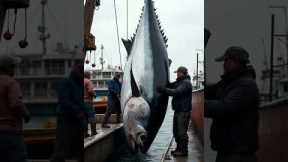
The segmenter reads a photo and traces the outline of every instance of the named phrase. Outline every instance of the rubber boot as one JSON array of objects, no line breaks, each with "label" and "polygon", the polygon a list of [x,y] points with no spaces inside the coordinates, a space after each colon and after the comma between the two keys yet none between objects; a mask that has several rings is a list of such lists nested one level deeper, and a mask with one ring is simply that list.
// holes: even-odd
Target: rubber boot
[{"label": "rubber boot", "polygon": [[102,128],[110,128],[109,124],[108,126],[107,124],[109,119],[111,115],[111,113],[107,112],[106,112],[104,116],[104,118],[102,124]]},{"label": "rubber boot", "polygon": [[172,156],[175,152],[178,152],[180,150],[178,146],[178,145],[177,143],[176,149],[172,151],[171,152]]},{"label": "rubber boot", "polygon": [[84,127],[84,138],[85,138],[89,137],[88,128],[87,126],[85,129]]},{"label": "rubber boot", "polygon": [[120,124],[121,122],[121,115],[122,114],[118,113],[116,119],[116,123]]},{"label": "rubber boot", "polygon": [[93,136],[97,134],[96,127],[96,123],[90,123],[91,129],[91,136]]},{"label": "rubber boot", "polygon": [[179,150],[176,150],[175,153],[174,151],[172,155],[175,156],[188,156],[188,146],[184,144],[186,143],[182,142],[183,143],[179,144]]}]

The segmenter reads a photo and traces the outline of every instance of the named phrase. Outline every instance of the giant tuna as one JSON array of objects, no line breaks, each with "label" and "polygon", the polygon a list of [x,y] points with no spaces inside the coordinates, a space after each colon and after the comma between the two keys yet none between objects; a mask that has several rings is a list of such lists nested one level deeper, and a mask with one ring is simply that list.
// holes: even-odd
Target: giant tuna
[{"label": "giant tuna", "polygon": [[126,48],[128,55],[124,70],[123,83],[121,93],[121,106],[123,118],[124,129],[130,149],[134,152],[141,152],[146,153],[150,147],[160,128],[164,119],[166,113],[168,101],[168,96],[161,94],[157,92],[157,87],[167,85],[169,81],[169,62],[167,54],[167,39],[162,29],[154,8],[154,3],[150,0],[145,0],[145,3],[136,32],[132,38],[127,40],[123,39],[122,40]]}]

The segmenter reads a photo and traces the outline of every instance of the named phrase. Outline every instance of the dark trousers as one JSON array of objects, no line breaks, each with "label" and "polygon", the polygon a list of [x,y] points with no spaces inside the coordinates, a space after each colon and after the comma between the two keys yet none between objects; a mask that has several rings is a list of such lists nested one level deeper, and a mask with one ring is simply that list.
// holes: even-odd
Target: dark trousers
[{"label": "dark trousers", "polygon": [[216,162],[257,162],[257,158],[255,153],[224,153],[218,152],[217,155]]},{"label": "dark trousers", "polygon": [[27,156],[26,147],[24,143],[24,140],[23,135],[18,134],[14,133],[4,133],[0,132],[0,155],[1,153],[0,161],[7,162],[27,162]]},{"label": "dark trousers", "polygon": [[78,119],[74,119],[67,117],[62,116],[58,116],[57,119],[56,140],[54,155],[52,157],[51,162],[64,162],[64,160],[69,159],[78,160],[79,162],[82,161],[83,152],[84,144],[83,145],[84,137],[84,130],[83,125]]},{"label": "dark trousers", "polygon": [[118,98],[112,96],[108,96],[108,102],[107,107],[104,118],[102,124],[102,125],[106,125],[107,124],[110,117],[112,113],[117,113],[117,122],[120,123],[121,113],[121,107],[120,102]]},{"label": "dark trousers", "polygon": [[92,120],[94,121],[89,120],[88,115],[87,117],[87,121],[86,119],[87,125],[85,128],[85,137],[89,137],[89,134],[88,127],[90,123],[91,133],[90,135],[92,136],[97,134],[96,128],[96,112],[93,106],[93,102],[86,102],[86,104],[90,106],[92,110],[93,114],[94,112],[95,118],[95,119]]},{"label": "dark trousers", "polygon": [[[106,125],[108,123],[109,119],[112,114],[111,112],[107,111],[106,110],[104,117],[102,124],[102,125]],[[121,117],[121,113],[117,113],[117,115],[116,122],[119,123],[120,123]]]},{"label": "dark trousers", "polygon": [[188,130],[190,119],[191,113],[189,112],[174,112],[173,125],[173,133],[175,140],[177,144],[177,149],[181,151],[188,151],[188,140],[189,140],[187,132]]}]

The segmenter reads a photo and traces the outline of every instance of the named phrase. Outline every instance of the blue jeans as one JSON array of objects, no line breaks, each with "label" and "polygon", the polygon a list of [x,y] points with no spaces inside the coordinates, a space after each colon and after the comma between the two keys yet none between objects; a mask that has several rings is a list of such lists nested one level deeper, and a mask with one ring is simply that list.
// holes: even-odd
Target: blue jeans
[{"label": "blue jeans", "polygon": [[1,161],[6,162],[27,162],[27,155],[26,148],[23,135],[14,133],[6,133],[0,132],[0,145]]}]

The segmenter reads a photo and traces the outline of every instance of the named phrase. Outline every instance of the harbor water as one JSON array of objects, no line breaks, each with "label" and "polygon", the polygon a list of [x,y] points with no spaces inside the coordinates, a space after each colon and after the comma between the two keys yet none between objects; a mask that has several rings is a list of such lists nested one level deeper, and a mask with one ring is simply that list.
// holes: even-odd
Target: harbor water
[{"label": "harbor water", "polygon": [[171,107],[170,101],[168,107],[166,116],[162,125],[156,137],[147,154],[138,153],[138,154],[131,154],[127,148],[122,149],[110,159],[106,162],[159,162],[161,159],[163,155],[168,148],[171,140],[173,136],[172,134],[173,120],[173,111]]}]

